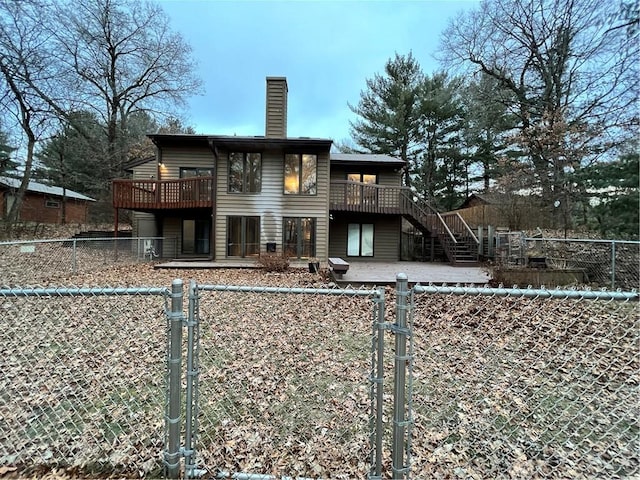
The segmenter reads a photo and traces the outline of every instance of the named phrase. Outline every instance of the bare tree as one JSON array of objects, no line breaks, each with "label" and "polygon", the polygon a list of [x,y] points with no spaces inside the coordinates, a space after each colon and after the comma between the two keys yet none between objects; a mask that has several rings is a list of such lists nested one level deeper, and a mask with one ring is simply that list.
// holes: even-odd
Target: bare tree
[{"label": "bare tree", "polygon": [[8,234],[17,220],[22,207],[24,196],[28,186],[33,165],[36,141],[43,135],[47,128],[47,123],[51,118],[51,113],[42,102],[40,97],[29,86],[25,79],[35,80],[43,78],[46,74],[48,64],[46,50],[41,47],[47,40],[36,20],[38,15],[39,2],[34,1],[14,2],[3,0],[0,3],[0,79],[2,91],[0,106],[5,117],[14,119],[15,125],[25,139],[24,157],[22,179],[20,186],[13,196],[5,222],[5,229]]},{"label": "bare tree", "polygon": [[495,79],[510,93],[509,106],[518,120],[518,134],[513,138],[527,155],[532,166],[531,188],[539,188],[549,205],[563,205],[563,212],[557,215],[558,220],[565,219],[570,208],[570,189],[566,174],[597,160],[630,136],[637,125],[637,30],[618,28],[619,15],[610,16],[611,3],[594,0],[484,0],[478,10],[460,16],[451,22],[442,36],[440,52],[450,66],[456,65],[473,72],[479,71]]},{"label": "bare tree", "polygon": [[[123,165],[127,162],[133,124],[137,115],[144,114],[159,120],[175,115],[187,96],[199,93],[200,82],[194,75],[195,67],[190,47],[181,36],[170,29],[168,17],[155,2],[130,0],[24,0],[20,1],[0,0],[3,27],[0,49],[1,72],[5,81],[5,100],[12,100],[16,112],[20,111],[20,124],[27,139],[27,161],[23,184],[27,186],[37,135],[29,130],[34,121],[42,119],[45,110],[83,135],[95,151],[88,152],[92,162],[109,166],[99,203],[108,208],[109,179],[121,174]],[[94,113],[103,129],[102,138],[96,139],[96,129],[88,127],[76,113],[80,111]]]},{"label": "bare tree", "polygon": [[[174,112],[176,106],[182,105],[186,97],[200,92],[200,81],[194,75],[195,65],[191,55],[191,49],[179,33],[171,31],[168,18],[159,5],[147,1],[127,0],[74,0],[58,5],[54,12],[55,27],[51,30],[62,70],[70,73],[65,76],[68,91],[72,92],[79,108],[97,113],[105,125],[111,170],[117,174],[127,159],[127,136],[128,122],[132,115],[141,112],[165,114]],[[49,97],[50,102],[60,106],[59,101]],[[65,97],[64,102],[68,104],[71,99]]]}]

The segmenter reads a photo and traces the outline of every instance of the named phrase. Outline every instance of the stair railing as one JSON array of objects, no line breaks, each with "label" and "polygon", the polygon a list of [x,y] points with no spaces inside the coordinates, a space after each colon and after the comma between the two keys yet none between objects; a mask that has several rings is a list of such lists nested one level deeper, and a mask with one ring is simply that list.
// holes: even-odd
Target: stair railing
[{"label": "stair railing", "polygon": [[[427,203],[419,204],[414,200],[410,189],[404,189],[401,196],[403,211],[417,220],[431,232],[437,236],[447,257],[452,263],[456,263],[456,250],[455,246],[458,241],[440,213]],[[422,204],[427,209],[433,213],[428,213],[422,208]]]}]

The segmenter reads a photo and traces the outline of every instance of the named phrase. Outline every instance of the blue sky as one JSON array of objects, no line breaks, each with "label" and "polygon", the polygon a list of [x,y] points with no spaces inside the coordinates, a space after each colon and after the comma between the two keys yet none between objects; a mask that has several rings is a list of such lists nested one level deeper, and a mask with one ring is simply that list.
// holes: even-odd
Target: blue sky
[{"label": "blue sky", "polygon": [[437,49],[440,35],[450,19],[460,11],[474,8],[478,3],[472,0],[358,1],[317,0],[299,1],[269,1],[159,0],[176,31],[180,32],[192,47],[199,69],[197,73],[204,83],[204,95],[191,98],[187,110],[187,121],[198,133],[240,135],[264,135],[265,77],[270,76],[286,76],[289,88],[288,107],[288,135],[328,138],[341,142],[349,138],[349,121],[355,120],[355,115],[349,110],[348,103],[357,104],[361,90],[366,88],[366,79],[382,72],[385,62],[396,53],[407,54],[410,50],[428,75],[440,68],[433,56]]}]

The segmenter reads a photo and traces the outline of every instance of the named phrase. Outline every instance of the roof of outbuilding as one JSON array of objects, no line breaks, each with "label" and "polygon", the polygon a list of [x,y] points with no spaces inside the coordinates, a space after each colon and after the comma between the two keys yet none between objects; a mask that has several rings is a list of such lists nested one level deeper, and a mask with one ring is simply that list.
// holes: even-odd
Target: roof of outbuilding
[{"label": "roof of outbuilding", "polygon": [[[67,189],[64,192],[62,187],[46,185],[38,182],[30,181],[27,190],[32,192],[61,197],[65,196],[71,198],[87,201],[96,201],[95,199],[74,191]],[[11,189],[18,189],[21,183],[20,179],[9,177],[0,177],[0,185],[3,185]]]}]

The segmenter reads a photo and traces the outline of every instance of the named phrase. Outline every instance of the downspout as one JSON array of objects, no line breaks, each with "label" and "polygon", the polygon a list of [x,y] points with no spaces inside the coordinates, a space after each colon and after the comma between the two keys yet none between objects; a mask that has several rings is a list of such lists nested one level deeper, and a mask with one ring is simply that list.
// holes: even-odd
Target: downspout
[{"label": "downspout", "polygon": [[216,258],[216,230],[217,188],[217,174],[219,157],[217,148],[212,139],[209,139],[209,145],[213,154],[213,176],[211,194],[212,205],[211,214],[210,243],[210,252],[209,257],[213,262]]}]

